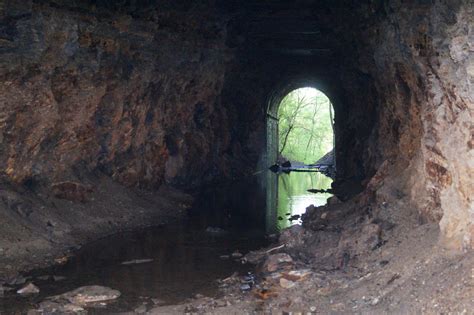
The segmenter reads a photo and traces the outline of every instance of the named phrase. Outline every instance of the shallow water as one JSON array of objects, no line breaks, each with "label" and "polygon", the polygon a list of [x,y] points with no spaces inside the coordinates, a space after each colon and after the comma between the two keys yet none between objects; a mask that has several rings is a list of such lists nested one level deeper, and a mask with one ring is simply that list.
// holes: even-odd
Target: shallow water
[{"label": "shallow water", "polygon": [[[267,245],[262,231],[244,228],[241,223],[221,218],[221,214],[207,213],[207,219],[203,216],[192,216],[183,222],[114,235],[86,245],[65,265],[42,270],[33,271],[30,275],[33,281],[41,290],[40,294],[30,299],[20,298],[14,295],[0,300],[0,314],[22,313],[46,297],[63,293],[84,285],[104,285],[120,291],[123,295],[104,309],[90,310],[90,313],[106,314],[132,310],[146,301],[152,307],[151,298],[160,299],[162,305],[179,303],[198,294],[214,297],[218,295],[218,284],[216,280],[227,277],[236,272],[244,273],[253,269],[251,265],[244,265],[231,259],[223,260],[220,256],[229,255],[236,250],[244,253]],[[52,280],[40,281],[37,276],[52,275],[67,277],[62,281],[56,282]],[[120,263],[136,259],[154,259],[150,262],[141,264],[124,265]],[[208,226],[225,228],[225,233],[210,233],[205,231]]]},{"label": "shallow water", "polygon": [[311,189],[323,189],[325,190],[331,188],[332,179],[320,173],[312,172],[294,172],[289,174],[280,174],[278,177],[278,198],[277,225],[279,230],[286,228],[292,225],[301,223],[301,219],[289,220],[292,216],[304,214],[308,205],[321,206],[327,204],[327,199],[332,195],[328,193],[311,193],[306,190]]},{"label": "shallow water", "polygon": [[[144,302],[148,302],[148,309],[153,306],[152,298],[160,300],[160,305],[178,304],[199,294],[216,298],[219,293],[217,280],[228,277],[236,271],[243,274],[254,269],[252,265],[245,265],[233,260],[223,260],[219,256],[228,255],[237,250],[244,254],[267,245],[264,235],[265,228],[264,215],[261,211],[265,208],[256,196],[255,185],[243,182],[231,187],[221,187],[219,192],[213,191],[202,196],[185,220],[164,226],[117,234],[86,245],[75,253],[75,256],[64,265],[33,271],[26,275],[41,289],[40,294],[30,298],[21,298],[14,294],[0,299],[0,314],[23,314],[46,297],[64,293],[84,285],[102,285],[116,289],[123,293],[121,297],[103,309],[89,309],[89,314],[112,314],[133,310]],[[331,180],[318,173],[292,173],[279,176],[278,216],[284,218],[272,223],[280,229],[296,224],[299,220],[287,220],[291,215],[302,214],[310,204],[319,205],[325,204],[329,194],[315,194],[306,192],[310,188],[325,189],[330,188]],[[52,275],[65,277],[63,281],[41,280],[37,278],[45,275]],[[123,262],[139,259],[151,259],[153,261],[141,264],[122,265]],[[223,228],[224,233],[210,233],[205,231],[209,227]]]}]

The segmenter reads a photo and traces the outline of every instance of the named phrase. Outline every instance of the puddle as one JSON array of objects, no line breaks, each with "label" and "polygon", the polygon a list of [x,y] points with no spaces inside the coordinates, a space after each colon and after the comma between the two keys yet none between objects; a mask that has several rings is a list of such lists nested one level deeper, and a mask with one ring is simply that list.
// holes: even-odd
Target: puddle
[{"label": "puddle", "polygon": [[[208,211],[207,218],[192,216],[183,222],[160,227],[148,228],[140,231],[123,233],[105,238],[85,246],[65,265],[32,272],[33,279],[43,275],[53,275],[65,277],[63,281],[45,280],[33,280],[41,291],[39,295],[29,299],[20,298],[16,296],[0,299],[0,314],[22,314],[33,305],[48,296],[60,294],[84,285],[100,285],[119,290],[123,295],[104,310],[89,310],[90,314],[110,314],[132,310],[144,301],[148,301],[152,307],[151,297],[163,301],[163,305],[180,303],[198,294],[214,297],[218,295],[218,285],[216,280],[230,276],[235,271],[244,273],[253,269],[251,265],[244,265],[232,260],[221,260],[220,255],[228,255],[238,249],[242,254],[268,244],[259,230],[251,230],[239,223],[235,223],[227,217],[223,219],[222,216],[229,216],[226,212],[221,210],[220,212]],[[208,226],[225,228],[226,233],[210,233],[205,231]],[[121,264],[125,262],[140,259],[153,259],[140,264]]]},{"label": "puddle", "polygon": [[305,212],[307,207],[312,204],[315,206],[321,206],[326,204],[328,198],[332,196],[330,193],[311,193],[306,190],[311,189],[321,189],[325,190],[331,188],[332,179],[320,173],[312,172],[293,172],[289,174],[282,174],[278,175],[278,197],[277,226],[279,230],[286,228],[292,225],[301,223],[301,220],[289,220],[292,216],[301,215]]}]

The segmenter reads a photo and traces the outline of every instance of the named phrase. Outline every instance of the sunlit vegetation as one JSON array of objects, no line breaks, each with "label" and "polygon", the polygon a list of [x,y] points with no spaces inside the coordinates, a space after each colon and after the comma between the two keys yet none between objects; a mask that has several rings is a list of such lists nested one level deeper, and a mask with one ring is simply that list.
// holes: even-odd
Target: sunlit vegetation
[{"label": "sunlit vegetation", "polygon": [[279,154],[285,158],[295,161],[303,162],[307,164],[313,163],[323,156],[333,148],[333,131],[332,127],[333,115],[333,110],[330,101],[325,94],[313,88],[300,88],[289,93],[282,101],[280,105],[278,114],[279,118]]}]

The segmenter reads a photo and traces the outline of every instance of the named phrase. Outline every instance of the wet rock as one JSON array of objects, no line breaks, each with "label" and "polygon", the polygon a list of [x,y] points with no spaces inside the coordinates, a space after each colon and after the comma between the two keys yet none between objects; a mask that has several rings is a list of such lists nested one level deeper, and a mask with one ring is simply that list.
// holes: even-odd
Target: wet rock
[{"label": "wet rock", "polygon": [[226,260],[230,258],[230,256],[228,255],[221,255],[219,258],[223,260]]},{"label": "wet rock", "polygon": [[300,219],[301,216],[299,215],[293,215],[289,218],[287,219],[291,221],[292,221]]},{"label": "wet rock", "polygon": [[142,314],[146,313],[147,309],[146,305],[142,305],[138,307],[133,311],[138,314]]},{"label": "wet rock", "polygon": [[231,257],[235,259],[241,258],[243,257],[243,253],[242,255],[239,251],[236,251],[232,253],[231,256]]},{"label": "wet rock", "polygon": [[84,306],[90,303],[105,302],[110,301],[116,299],[122,294],[117,290],[102,286],[92,285],[94,286],[86,286],[78,288],[72,291],[67,292],[63,294],[48,298],[53,301],[67,301],[75,305]]},{"label": "wet rock", "polygon": [[39,288],[32,283],[28,283],[27,285],[18,290],[17,291],[18,294],[23,295],[30,295],[37,294],[40,292]]},{"label": "wet rock", "polygon": [[121,265],[126,265],[141,264],[148,263],[154,261],[154,259],[135,259],[137,260],[133,260],[122,262]]},{"label": "wet rock", "polygon": [[62,281],[66,279],[67,278],[63,276],[59,276],[53,275],[53,280],[57,282],[58,281]]},{"label": "wet rock", "polygon": [[65,182],[54,183],[51,187],[53,193],[57,198],[69,200],[75,202],[85,202],[88,200],[88,196],[93,192],[92,188],[76,182],[65,181]]},{"label": "wet rock", "polygon": [[80,306],[74,304],[68,303],[63,304],[51,301],[43,301],[36,310],[29,311],[27,315],[42,315],[47,314],[62,315],[83,314],[87,314],[84,308]]},{"label": "wet rock", "polygon": [[293,263],[293,260],[290,255],[289,255],[285,253],[277,253],[279,254],[275,254],[268,256],[263,265],[263,268],[264,272],[275,272],[275,271],[288,265]]}]

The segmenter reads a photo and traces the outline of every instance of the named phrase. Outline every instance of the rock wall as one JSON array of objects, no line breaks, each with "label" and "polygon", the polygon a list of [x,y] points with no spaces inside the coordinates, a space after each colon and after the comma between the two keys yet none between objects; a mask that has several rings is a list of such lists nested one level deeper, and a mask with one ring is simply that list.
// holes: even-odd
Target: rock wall
[{"label": "rock wall", "polygon": [[[474,106],[473,66],[474,58],[474,7],[472,1],[424,2],[411,3],[394,1],[384,5],[378,4],[352,9],[365,11],[355,15],[346,12],[349,24],[356,25],[351,32],[341,31],[347,50],[352,47],[352,55],[346,56],[340,71],[351,84],[346,85],[346,99],[351,99],[348,116],[356,117],[375,110],[374,125],[365,136],[352,139],[342,136],[352,154],[363,157],[369,176],[385,162],[384,183],[375,194],[378,201],[389,201],[406,200],[406,207],[417,210],[422,220],[440,222],[442,240],[447,246],[460,249],[473,247],[474,203],[471,195],[474,190],[474,153],[473,148]],[[362,93],[362,98],[355,97],[361,90],[356,82],[362,80],[372,87],[372,93]],[[354,126],[366,126],[362,118],[354,120]]]},{"label": "rock wall", "polygon": [[221,152],[226,150],[228,130],[225,110],[218,106],[227,63],[231,55],[224,43],[226,35],[226,22],[207,2],[193,3],[186,1],[141,1],[139,5],[110,1],[71,1],[67,0],[37,1],[7,1],[0,1],[0,173],[3,178],[19,185],[47,184],[80,179],[81,173],[101,171],[124,185],[154,188],[165,182],[178,186],[193,187],[219,173],[224,167],[218,163]]}]

